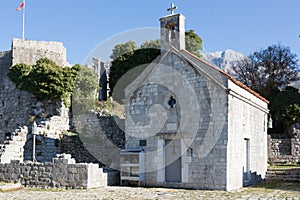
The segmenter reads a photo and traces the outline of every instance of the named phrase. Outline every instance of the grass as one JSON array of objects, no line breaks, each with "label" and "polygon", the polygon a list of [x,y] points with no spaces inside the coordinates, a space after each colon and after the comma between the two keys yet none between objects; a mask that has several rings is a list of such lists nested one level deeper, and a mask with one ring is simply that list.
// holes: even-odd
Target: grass
[{"label": "grass", "polygon": [[283,165],[278,165],[270,166],[271,169],[289,169],[300,168],[300,165],[292,164],[287,164]]},{"label": "grass", "polygon": [[68,131],[63,131],[63,135],[64,134],[70,137],[76,137],[79,135],[77,133]]},{"label": "grass", "polygon": [[121,119],[124,119],[125,107],[126,106],[122,105],[115,101],[112,101],[112,99],[107,100],[109,101],[103,101],[97,102],[97,107],[96,111],[99,112],[101,112],[103,116],[117,116]]},{"label": "grass", "polygon": [[268,191],[274,190],[278,190],[295,191],[300,192],[300,182],[291,182],[277,181],[274,181],[270,182],[266,182],[259,184],[255,186],[250,187],[250,188],[257,189],[264,189]]}]

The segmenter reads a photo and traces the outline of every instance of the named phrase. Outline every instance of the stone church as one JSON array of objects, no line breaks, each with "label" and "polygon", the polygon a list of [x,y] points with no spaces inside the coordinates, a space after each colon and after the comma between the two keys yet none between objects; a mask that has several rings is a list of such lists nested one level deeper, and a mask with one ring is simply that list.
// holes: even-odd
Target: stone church
[{"label": "stone church", "polygon": [[201,189],[234,190],[245,185],[252,184],[264,179],[267,168],[267,147],[268,101],[258,94],[218,68],[193,55],[185,49],[185,17],[181,14],[172,14],[160,19],[161,29],[161,55],[142,72],[125,90],[126,116],[125,124],[126,140],[126,147],[121,156],[121,182],[135,180],[148,186],[156,186]]}]

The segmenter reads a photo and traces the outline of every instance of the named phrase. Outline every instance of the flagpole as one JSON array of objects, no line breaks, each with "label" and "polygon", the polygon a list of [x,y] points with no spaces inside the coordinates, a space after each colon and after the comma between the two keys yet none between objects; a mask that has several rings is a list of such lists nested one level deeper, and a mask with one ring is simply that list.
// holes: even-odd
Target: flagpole
[{"label": "flagpole", "polygon": [[22,2],[24,2],[24,6],[22,14],[22,21],[23,19],[22,24],[22,38],[24,41],[25,37],[25,9],[26,5],[25,0]]}]

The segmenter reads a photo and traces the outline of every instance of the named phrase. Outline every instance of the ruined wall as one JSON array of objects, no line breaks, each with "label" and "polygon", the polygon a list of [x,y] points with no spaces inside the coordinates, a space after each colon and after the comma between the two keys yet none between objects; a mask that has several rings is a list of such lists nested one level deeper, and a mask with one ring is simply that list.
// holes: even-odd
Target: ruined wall
[{"label": "ruined wall", "polygon": [[11,82],[7,75],[9,68],[12,64],[12,50],[4,54],[0,59],[0,72],[1,70],[0,77],[0,139],[3,140],[5,135],[3,134],[12,132],[20,126],[28,125],[28,118],[32,113],[32,109],[35,105],[34,104],[35,100],[32,95],[27,92],[22,91],[18,90],[13,82]]},{"label": "ruined wall", "polygon": [[45,58],[46,57],[52,60],[57,64],[61,66],[67,66],[69,65],[66,60],[66,50],[65,48],[61,42],[53,42],[39,41],[25,40],[13,38],[12,49],[12,65],[15,65],[21,63],[25,63],[29,65],[31,65],[35,64],[35,62],[41,58]]},{"label": "ruined wall", "polygon": [[[68,64],[66,60],[66,50],[61,42],[30,41],[30,40],[13,39],[11,51],[0,52],[0,144],[5,142],[7,140],[7,136],[11,137],[12,133],[20,127],[28,127],[27,141],[25,145],[20,143],[15,149],[24,149],[23,154],[19,157],[25,160],[32,160],[32,133],[35,132],[37,136],[37,143],[36,156],[38,161],[43,162],[50,162],[55,155],[60,152],[56,141],[60,136],[62,132],[69,129],[69,110],[64,106],[62,102],[56,102],[48,100],[42,101],[38,101],[31,93],[17,89],[14,83],[9,78],[7,75],[11,66],[21,63],[25,63],[29,65],[35,64],[38,59],[47,57],[62,66],[67,66]],[[10,153],[7,151],[2,156],[5,161],[10,159],[5,155]],[[6,144],[6,149],[10,149],[13,144]],[[34,132],[33,130],[33,122],[37,123]],[[18,144],[14,142],[14,147]]]},{"label": "ruined wall", "polygon": [[120,152],[125,146],[125,133],[120,129],[119,125],[122,126],[122,120],[120,125],[116,123],[117,118],[109,116],[107,117],[100,117],[96,115],[98,114],[93,112],[89,112],[79,116],[74,116],[74,124],[78,133],[78,137],[68,137],[66,136],[62,138],[61,152],[71,154],[77,162],[89,162],[98,163],[102,166],[106,166],[115,169],[119,169],[119,165],[120,157],[119,159]]},{"label": "ruined wall", "polygon": [[17,39],[13,39],[12,50],[10,51],[0,53],[0,141],[4,140],[4,134],[12,132],[20,126],[31,126],[31,124],[37,117],[40,118],[62,114],[61,105],[54,102],[48,101],[38,102],[30,93],[17,89],[14,83],[10,81],[9,77],[7,75],[10,66],[21,63],[34,64],[38,59],[46,57],[51,59],[59,65],[65,66],[68,65],[66,58],[66,49],[64,48],[62,43],[56,42],[33,41]]},{"label": "ruined wall", "polygon": [[278,139],[272,138],[269,134],[268,139],[268,150],[269,164],[276,164],[295,163],[300,162],[300,134],[298,133],[292,138],[288,138]]},{"label": "ruined wall", "polygon": [[91,154],[81,141],[79,136],[72,136],[64,135],[61,140],[61,153],[64,153],[72,155],[72,157],[77,161],[75,162],[90,163],[96,163],[101,165],[99,166],[103,166],[103,164]]},{"label": "ruined wall", "polygon": [[72,159],[70,155],[63,154],[65,155],[59,155],[53,159],[53,162],[41,163],[35,163],[29,162],[25,163],[21,163],[18,161],[13,161],[10,163],[4,164],[0,164],[0,181],[9,182],[19,182],[23,185],[27,187],[48,188],[61,188],[84,189],[93,188],[103,186],[107,186],[107,174],[103,173],[103,170],[95,164],[76,164],[74,159]]},{"label": "ruined wall", "polygon": [[[12,133],[21,126],[28,126],[28,137],[25,145],[18,148],[24,148],[23,156],[25,160],[32,160],[33,133],[36,134],[36,159],[40,162],[50,162],[55,155],[61,151],[70,153],[80,162],[86,162],[101,163],[101,159],[97,159],[88,151],[92,151],[84,146],[90,142],[85,140],[83,145],[81,141],[84,136],[80,138],[81,140],[65,137],[60,141],[63,132],[70,129],[69,124],[69,110],[63,106],[62,102],[42,101],[37,101],[30,93],[17,89],[14,83],[8,78],[9,67],[21,63],[25,63],[31,65],[35,64],[38,59],[46,57],[52,60],[62,66],[68,66],[66,59],[66,50],[62,43],[57,42],[34,41],[17,39],[13,39],[12,46],[12,50],[4,52],[0,52],[0,143],[4,141],[5,135]],[[123,133],[119,129],[113,119],[103,118],[98,118],[95,113],[93,116],[78,124],[85,124],[90,128],[86,129],[88,133],[103,133],[103,138],[110,138],[113,144],[119,149],[123,148],[125,142]],[[103,149],[103,151],[109,152],[109,149]],[[101,142],[96,145],[101,145]]]}]

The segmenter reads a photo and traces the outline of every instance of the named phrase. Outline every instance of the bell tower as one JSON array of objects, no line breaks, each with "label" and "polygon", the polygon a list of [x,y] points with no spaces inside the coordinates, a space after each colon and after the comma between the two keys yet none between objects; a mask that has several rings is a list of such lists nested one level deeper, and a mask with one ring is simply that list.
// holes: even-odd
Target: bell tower
[{"label": "bell tower", "polygon": [[172,4],[168,11],[171,11],[171,14],[160,19],[161,37],[161,51],[163,52],[168,50],[170,46],[172,46],[178,49],[178,50],[185,49],[185,18],[183,15],[179,14],[174,14],[174,10],[178,9]]}]

